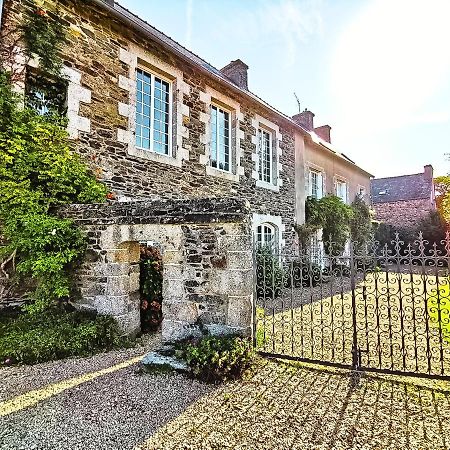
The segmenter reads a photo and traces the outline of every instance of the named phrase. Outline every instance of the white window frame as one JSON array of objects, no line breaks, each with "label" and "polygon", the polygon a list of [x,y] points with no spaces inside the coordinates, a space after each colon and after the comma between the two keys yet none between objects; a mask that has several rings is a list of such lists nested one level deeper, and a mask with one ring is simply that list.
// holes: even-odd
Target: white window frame
[{"label": "white window frame", "polygon": [[[147,75],[149,75],[151,79],[150,88],[151,89],[150,96],[150,137],[149,135],[150,148],[138,146],[135,142],[136,149],[144,151],[149,151],[161,155],[171,157],[173,156],[172,144],[173,132],[173,122],[172,118],[173,110],[173,81],[143,66],[139,65],[136,68],[136,85],[137,83],[137,72],[140,71]],[[155,103],[155,77],[167,83],[169,87],[169,93],[168,91],[169,101],[168,105],[169,109],[168,114],[169,118],[168,125],[168,152],[166,153],[159,152],[154,149],[155,142],[154,137],[155,104]],[[136,130],[138,125],[137,122],[137,109],[136,109],[134,129]],[[137,108],[137,96],[139,92],[136,86],[136,108]]]},{"label": "white window frame", "polygon": [[[257,187],[277,192],[279,192],[280,188],[283,184],[283,180],[281,176],[282,170],[282,165],[280,161],[282,154],[280,146],[282,140],[282,136],[278,125],[261,116],[257,115],[252,120],[252,125],[256,131],[252,136],[252,143],[255,149],[252,155],[252,160],[254,164],[254,168],[252,171],[252,177],[255,181]],[[260,153],[259,130],[263,130],[270,133],[271,153],[271,157],[270,161],[271,165],[271,181],[267,182],[260,179]]]},{"label": "white window frame", "polygon": [[[277,226],[269,222],[262,222],[256,226],[256,232],[255,236],[257,245],[262,246],[269,246],[273,249],[277,249],[278,235],[278,231]],[[266,241],[266,236],[270,233],[266,233],[266,229],[270,231],[271,239]],[[258,238],[261,237],[261,240]],[[261,233],[260,231],[261,228]]]},{"label": "white window frame", "polygon": [[[348,202],[348,183],[343,179],[337,178],[335,181],[335,193],[337,197],[339,197],[346,205]],[[344,186],[345,192],[345,198],[343,198],[342,192],[340,192],[342,186]]]},{"label": "white window frame", "polygon": [[[126,119],[128,124],[126,128],[119,127],[117,131],[117,140],[127,145],[129,155],[145,160],[180,168],[183,166],[183,161],[189,160],[189,146],[185,143],[189,136],[189,131],[183,119],[190,116],[190,107],[183,102],[184,97],[190,95],[191,88],[184,80],[183,71],[159,58],[138,45],[130,43],[128,49],[119,48],[119,59],[128,69],[128,76],[118,75],[118,86],[128,92],[128,103],[118,102],[118,114]],[[136,148],[135,127],[136,121],[135,117],[136,109],[136,68],[142,68],[147,71],[155,72],[156,76],[172,82],[172,94],[171,101],[172,113],[170,118],[172,121],[171,156],[164,154]]]},{"label": "white window frame", "polygon": [[254,238],[255,244],[257,244],[257,237],[258,227],[261,225],[270,225],[274,229],[275,233],[275,237],[273,249],[278,252],[284,247],[285,243],[283,238],[283,234],[285,231],[285,226],[283,223],[281,216],[277,216],[266,214],[253,213],[252,218],[252,231]]},{"label": "white window frame", "polygon": [[[257,170],[258,174],[258,180],[263,183],[274,184],[273,163],[274,156],[273,149],[273,132],[263,127],[258,127],[258,166]],[[262,146],[264,134],[267,134],[268,138],[269,148],[269,154],[268,158],[269,166],[269,180],[264,179],[265,177],[265,173],[263,165],[264,157],[264,152],[266,149]]]},{"label": "white window frame", "polygon": [[[211,138],[210,145],[210,158],[209,165],[214,169],[226,173],[232,173],[233,169],[233,160],[232,135],[231,131],[232,127],[232,120],[233,116],[231,110],[220,105],[214,102],[211,102],[210,107],[210,134],[212,138],[212,127],[213,127],[212,118],[212,109],[216,107],[217,114],[220,110],[228,114],[228,170],[217,167],[212,166],[212,157],[213,151],[212,144],[212,140]],[[215,128],[216,134],[216,146],[215,151],[217,165],[219,162],[219,138],[218,140],[219,132],[219,122],[220,121],[216,120]],[[218,114],[216,116],[218,119]]]},{"label": "white window frame", "polygon": [[[308,192],[310,197],[317,198],[315,199],[319,200],[324,197],[323,192],[323,186],[324,182],[323,171],[313,168],[309,168],[308,181],[309,187]],[[313,174],[317,176],[318,177],[317,184],[317,195],[314,195],[313,188]]]}]

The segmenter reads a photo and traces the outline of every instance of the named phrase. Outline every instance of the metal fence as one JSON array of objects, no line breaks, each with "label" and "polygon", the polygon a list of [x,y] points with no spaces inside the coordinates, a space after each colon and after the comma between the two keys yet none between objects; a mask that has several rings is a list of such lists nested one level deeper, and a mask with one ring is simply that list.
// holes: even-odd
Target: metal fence
[{"label": "metal fence", "polygon": [[263,354],[358,369],[404,374],[450,378],[450,297],[449,288],[450,238],[433,245],[421,238],[411,243],[404,243],[398,237],[385,246],[373,241],[363,246],[353,242],[347,243],[345,250],[332,243],[325,243],[318,259],[318,252],[310,248],[291,253],[270,248],[255,246],[255,347]]}]

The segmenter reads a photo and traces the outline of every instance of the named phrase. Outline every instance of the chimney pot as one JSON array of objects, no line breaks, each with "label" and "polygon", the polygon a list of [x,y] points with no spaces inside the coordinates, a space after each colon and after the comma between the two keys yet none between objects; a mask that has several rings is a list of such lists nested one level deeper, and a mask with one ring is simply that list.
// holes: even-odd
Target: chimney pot
[{"label": "chimney pot", "polygon": [[238,59],[233,61],[232,61],[227,65],[220,70],[225,76],[231,80],[231,81],[242,89],[248,90],[248,66],[242,60]]},{"label": "chimney pot", "polygon": [[313,131],[314,129],[314,124],[313,122],[315,114],[310,111],[306,109],[304,111],[300,113],[293,116],[292,117],[292,118],[295,122],[309,131]]},{"label": "chimney pot", "polygon": [[323,125],[323,126],[316,127],[314,130],[315,132],[320,138],[329,143],[331,143],[331,138],[330,134],[331,130],[331,126],[327,125]]}]

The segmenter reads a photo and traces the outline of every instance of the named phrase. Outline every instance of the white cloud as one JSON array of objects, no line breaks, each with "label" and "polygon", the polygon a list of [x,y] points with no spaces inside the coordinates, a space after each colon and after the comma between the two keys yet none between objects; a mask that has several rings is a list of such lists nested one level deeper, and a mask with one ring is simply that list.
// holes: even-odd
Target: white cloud
[{"label": "white cloud", "polygon": [[345,143],[356,137],[368,137],[378,131],[403,127],[419,122],[442,122],[448,120],[450,109],[442,111],[431,110],[427,103],[448,80],[450,73],[450,54],[449,50],[450,34],[450,0],[374,0],[356,17],[339,38],[333,59],[330,76],[330,85],[335,108],[338,114],[336,126],[339,130],[340,140]]},{"label": "white cloud", "polygon": [[232,39],[251,40],[259,43],[262,38],[269,38],[271,42],[281,41],[280,49],[286,53],[278,59],[288,68],[296,63],[299,42],[305,42],[322,33],[323,25],[321,12],[322,0],[286,0],[266,1],[255,1],[251,3],[251,10],[243,11],[233,15],[231,19],[226,21],[226,28],[232,35]]}]

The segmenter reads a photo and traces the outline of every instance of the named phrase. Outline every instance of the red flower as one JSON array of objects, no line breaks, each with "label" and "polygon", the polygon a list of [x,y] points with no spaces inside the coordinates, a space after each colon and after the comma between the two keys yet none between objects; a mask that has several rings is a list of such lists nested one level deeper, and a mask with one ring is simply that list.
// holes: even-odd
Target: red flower
[{"label": "red flower", "polygon": [[147,300],[143,300],[141,304],[141,308],[142,310],[146,310],[148,308],[148,304]]},{"label": "red flower", "polygon": [[116,198],[115,193],[111,192],[108,192],[106,196],[107,199],[112,200]]},{"label": "red flower", "polygon": [[151,303],[151,307],[156,310],[157,310],[161,309],[161,305],[156,301],[154,301]]},{"label": "red flower", "polygon": [[36,14],[40,16],[46,16],[47,14],[46,10],[42,9],[43,8],[39,8],[36,10]]}]

